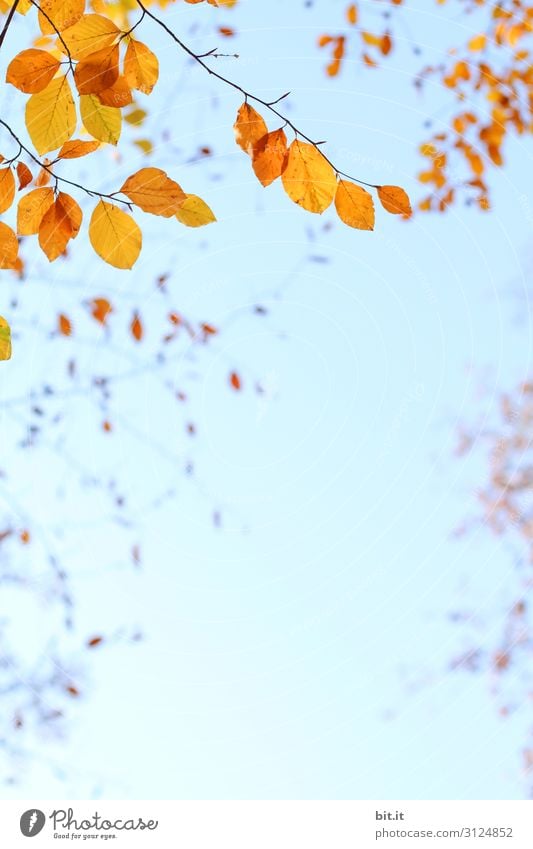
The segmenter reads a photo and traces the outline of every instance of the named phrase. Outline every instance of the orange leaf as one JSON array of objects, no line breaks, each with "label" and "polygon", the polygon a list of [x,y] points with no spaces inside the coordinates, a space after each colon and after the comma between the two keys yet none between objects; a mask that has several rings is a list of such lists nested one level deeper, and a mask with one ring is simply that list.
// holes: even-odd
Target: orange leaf
[{"label": "orange leaf", "polygon": [[15,181],[13,173],[10,167],[0,169],[0,213],[5,212],[12,204],[15,194]]},{"label": "orange leaf", "polygon": [[19,162],[16,167],[19,184],[18,187],[19,191],[25,188],[32,180],[33,176],[28,166],[21,162]]},{"label": "orange leaf", "polygon": [[40,246],[51,263],[65,252],[68,242],[73,235],[72,225],[64,207],[60,200],[57,198],[44,215],[40,224],[38,237]]},{"label": "orange leaf", "polygon": [[170,217],[176,213],[184,202],[187,196],[176,182],[169,178],[165,172],[157,168],[148,167],[141,169],[129,177],[120,189],[132,202],[146,212],[165,217]]},{"label": "orange leaf", "polygon": [[159,64],[156,55],[143,43],[130,38],[124,60],[124,75],[127,83],[131,88],[136,89],[146,94],[150,94],[157,81],[159,73]]},{"label": "orange leaf", "polygon": [[340,179],[335,196],[335,205],[337,213],[343,222],[349,226],[359,229],[366,230],[373,230],[375,217],[374,206],[373,199],[369,192],[352,182]]},{"label": "orange leaf", "polygon": [[46,51],[31,48],[20,52],[9,64],[6,75],[6,81],[25,93],[37,93],[44,89],[56,74],[60,67],[59,61]]},{"label": "orange leaf", "polygon": [[242,387],[240,376],[236,372],[232,372],[230,375],[230,384],[235,391],[239,391]]},{"label": "orange leaf", "polygon": [[249,155],[253,155],[254,150],[257,143],[262,137],[268,133],[268,128],[263,118],[255,109],[246,102],[239,108],[234,126],[235,139],[237,144]]},{"label": "orange leaf", "polygon": [[101,324],[106,325],[108,317],[113,311],[113,307],[107,299],[103,298],[95,298],[90,303],[92,317]]},{"label": "orange leaf", "polygon": [[67,316],[63,314],[58,314],[58,330],[60,334],[69,337],[72,333],[72,324],[70,320]]},{"label": "orange leaf", "polygon": [[79,93],[83,95],[96,94],[112,87],[118,78],[119,74],[119,46],[116,44],[98,51],[79,61],[75,69],[74,78]]},{"label": "orange leaf", "polygon": [[133,316],[132,321],[130,325],[130,331],[135,340],[139,343],[142,339],[144,334],[143,326],[138,313],[136,311]]},{"label": "orange leaf", "polygon": [[57,155],[57,159],[70,159],[82,157],[96,150],[101,144],[97,141],[85,141],[76,139],[74,140],[68,141],[63,144]]},{"label": "orange leaf", "polygon": [[10,227],[4,223],[0,221],[0,268],[15,268],[18,256],[18,241],[16,235]]},{"label": "orange leaf", "polygon": [[114,84],[109,88],[102,91],[97,94],[98,99],[103,105],[118,108],[131,104],[133,100],[132,92],[124,76],[119,75]]},{"label": "orange leaf", "polygon": [[393,214],[401,214],[408,217],[412,214],[412,211],[408,195],[401,187],[395,186],[378,186],[377,190],[380,201],[385,210]]},{"label": "orange leaf", "polygon": [[[40,4],[39,23],[41,30],[43,34],[52,34],[57,30],[61,31],[73,25],[82,17],[85,6],[85,0],[40,0]],[[53,25],[45,17],[43,12],[51,19]]]},{"label": "orange leaf", "polygon": [[263,186],[267,186],[280,176],[285,166],[287,155],[287,141],[285,133],[283,129],[278,130],[268,133],[257,142],[254,149],[252,166],[257,177]]},{"label": "orange leaf", "polygon": [[350,25],[356,25],[358,16],[357,9],[356,5],[352,3],[346,10],[346,16],[347,20]]}]

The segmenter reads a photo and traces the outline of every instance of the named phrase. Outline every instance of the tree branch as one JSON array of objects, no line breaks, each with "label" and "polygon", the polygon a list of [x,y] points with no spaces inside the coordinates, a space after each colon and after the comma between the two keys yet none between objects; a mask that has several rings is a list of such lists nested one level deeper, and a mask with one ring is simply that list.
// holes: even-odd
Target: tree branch
[{"label": "tree branch", "polygon": [[237,83],[225,77],[210,67],[203,59],[210,54],[197,54],[176,35],[167,24],[145,6],[142,0],[136,0],[137,4],[146,16],[150,18],[168,34],[177,45],[206,71],[226,85],[241,93],[246,100],[251,100],[262,105],[292,129],[297,136],[299,136],[313,146],[333,169],[337,175],[347,178],[367,187],[377,189],[378,185],[366,182],[339,170],[318,146],[324,142],[316,142],[299,130],[292,121],[274,107],[281,100],[288,95],[283,95],[276,100],[269,102],[250,92]]},{"label": "tree branch", "polygon": [[18,6],[19,0],[14,0],[14,2],[8,13],[4,26],[0,35],[0,48],[2,46],[8,30],[14,15]]}]

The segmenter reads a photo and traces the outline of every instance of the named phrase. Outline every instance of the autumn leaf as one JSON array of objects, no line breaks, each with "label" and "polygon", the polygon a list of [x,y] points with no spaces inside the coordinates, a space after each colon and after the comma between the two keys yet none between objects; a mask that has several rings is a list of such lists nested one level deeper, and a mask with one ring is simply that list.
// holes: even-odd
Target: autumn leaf
[{"label": "autumn leaf", "polygon": [[280,177],[285,166],[288,152],[286,135],[283,129],[279,129],[272,132],[268,133],[258,140],[253,151],[253,158],[252,165],[254,172],[261,183],[265,187],[269,185],[276,179]]},{"label": "autumn leaf", "polygon": [[144,333],[143,326],[139,314],[135,312],[132,319],[130,326],[130,331],[134,339],[138,342],[142,340]]},{"label": "autumn leaf", "polygon": [[[105,16],[97,14],[82,15],[78,22],[62,32],[62,38],[72,58],[76,60],[82,60],[88,56],[113,45],[120,34],[120,30],[111,19]],[[65,48],[62,42],[58,39],[57,48],[63,52]]]},{"label": "autumn leaf", "polygon": [[114,84],[109,88],[102,91],[98,92],[97,97],[101,104],[112,107],[121,108],[130,104],[134,101],[131,90],[123,76],[120,74]]},{"label": "autumn leaf", "polygon": [[89,154],[97,149],[101,144],[97,141],[86,141],[77,139],[75,140],[67,141],[62,146],[57,155],[57,159],[70,159],[82,157]]},{"label": "autumn leaf", "polygon": [[59,147],[72,136],[76,127],[76,111],[70,87],[65,75],[52,80],[46,88],[30,97],[26,106],[26,125],[33,144],[39,154],[46,153]]},{"label": "autumn leaf", "polygon": [[295,139],[289,148],[287,163],[281,177],[286,194],[296,203],[310,212],[321,213],[333,202],[337,187],[336,175],[333,168],[313,145]]},{"label": "autumn leaf", "polygon": [[146,212],[165,217],[170,217],[176,213],[187,197],[179,185],[168,177],[166,173],[160,169],[148,167],[141,169],[129,177],[120,189],[130,200]]},{"label": "autumn leaf", "polygon": [[[39,15],[39,24],[43,34],[53,34],[57,30],[61,31],[74,24],[82,17],[85,6],[85,0],[40,0],[39,8],[42,10]],[[51,19],[52,23],[47,19]]]},{"label": "autumn leaf", "polygon": [[70,196],[60,193],[43,217],[39,229],[39,243],[41,248],[51,262],[64,253],[70,239],[77,235],[81,222],[82,215],[80,207]]},{"label": "autumn leaf", "polygon": [[238,111],[236,120],[234,124],[234,130],[236,143],[249,155],[253,155],[254,149],[256,144],[262,137],[268,133],[268,128],[263,118],[255,109],[246,102],[241,105]]},{"label": "autumn leaf", "polygon": [[96,94],[112,87],[119,75],[119,48],[118,44],[110,47],[106,47],[88,56],[77,63],[74,74],[75,83],[79,93],[83,95]]},{"label": "autumn leaf", "polygon": [[136,89],[146,94],[150,94],[158,79],[159,71],[159,63],[155,54],[143,43],[130,38],[124,59],[124,76],[127,83],[131,88]]},{"label": "autumn leaf", "polygon": [[233,389],[237,391],[241,390],[242,386],[241,380],[239,374],[234,371],[230,373],[229,380],[230,384]]},{"label": "autumn leaf", "polygon": [[83,123],[87,132],[99,141],[116,145],[120,137],[121,131],[122,118],[120,109],[104,105],[101,103],[96,95],[80,95],[80,112]]},{"label": "autumn leaf", "polygon": [[45,51],[31,48],[22,51],[9,63],[6,75],[6,81],[25,93],[37,93],[45,89],[58,71],[60,67],[59,61],[49,53]]},{"label": "autumn leaf", "polygon": [[369,192],[352,182],[340,179],[335,196],[335,205],[337,213],[343,222],[349,226],[359,229],[366,230],[374,230],[375,215],[373,199]]},{"label": "autumn leaf", "polygon": [[113,307],[107,299],[103,298],[95,298],[90,303],[92,317],[98,322],[104,326],[106,325],[108,317],[113,311]]},{"label": "autumn leaf", "polygon": [[72,324],[69,318],[64,314],[58,314],[58,330],[61,335],[69,337],[72,333]]},{"label": "autumn leaf", "polygon": [[37,233],[41,222],[44,215],[54,201],[54,193],[52,189],[48,187],[34,189],[20,199],[17,210],[17,231],[19,235],[31,235]]},{"label": "autumn leaf", "polygon": [[14,268],[17,261],[19,247],[17,238],[11,227],[0,221],[0,268],[7,269]]},{"label": "autumn leaf", "polygon": [[105,261],[116,268],[127,269],[132,267],[139,255],[142,244],[142,235],[138,226],[132,217],[114,205],[100,199],[92,214],[89,227],[89,237],[92,245],[97,254]]},{"label": "autumn leaf", "polygon": [[[0,360],[10,360],[12,352],[11,341],[11,334],[10,327],[6,319],[0,316]],[[2,238],[1,229],[4,225],[0,223],[0,249],[1,251]]]},{"label": "autumn leaf", "polygon": [[10,167],[0,169],[0,213],[5,212],[12,204],[15,194],[15,181],[13,173]]},{"label": "autumn leaf", "polygon": [[25,163],[18,161],[16,168],[19,185],[18,186],[19,191],[25,188],[33,180],[33,176],[31,171]]},{"label": "autumn leaf", "polygon": [[187,194],[185,200],[180,206],[176,214],[176,218],[183,224],[189,227],[200,227],[216,221],[215,216],[209,206],[199,197],[192,194]]},{"label": "autumn leaf", "polygon": [[380,201],[385,210],[393,214],[401,214],[408,217],[412,214],[412,211],[408,195],[401,187],[395,186],[378,186],[377,190]]}]

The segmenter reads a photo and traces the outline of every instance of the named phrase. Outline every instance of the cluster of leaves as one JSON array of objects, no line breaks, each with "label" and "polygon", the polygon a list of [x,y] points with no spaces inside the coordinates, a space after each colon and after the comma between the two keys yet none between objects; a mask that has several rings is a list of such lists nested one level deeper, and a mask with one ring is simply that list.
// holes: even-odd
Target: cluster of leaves
[{"label": "cluster of leaves", "polygon": [[[533,28],[533,5],[525,0],[512,0],[507,4],[473,0],[460,3],[465,12],[474,14],[476,28],[463,44],[452,45],[442,63],[423,67],[415,76],[415,86],[422,91],[427,80],[438,80],[445,90],[454,92],[456,105],[451,105],[446,129],[440,129],[421,145],[420,152],[428,162],[418,175],[422,185],[431,187],[431,192],[420,200],[419,208],[424,211],[444,211],[460,196],[484,210],[490,208],[490,194],[486,176],[489,166],[501,167],[504,163],[503,144],[510,134],[520,135],[531,132],[533,111],[533,74],[531,66],[531,55]],[[332,50],[332,58],[326,68],[328,75],[335,76],[341,71],[343,60],[354,45],[349,32],[357,33],[362,44],[360,60],[367,67],[377,67],[377,57],[386,57],[394,50],[395,42],[390,23],[390,9],[385,11],[386,29],[376,34],[362,26],[358,6],[352,4],[345,10],[349,31],[339,35],[322,35],[318,45]],[[407,6],[406,0],[390,0],[389,6]],[[442,6],[446,0],[435,0],[436,5]]]},{"label": "cluster of leaves", "polygon": [[[236,142],[251,157],[254,173],[263,186],[268,186],[280,177],[285,192],[293,202],[312,213],[322,213],[333,203],[341,220],[350,227],[365,230],[373,230],[375,218],[374,202],[371,194],[362,186],[338,172],[317,145],[296,137],[289,146],[283,127],[270,132],[262,116],[246,101],[239,108],[234,126]],[[411,206],[406,192],[399,186],[373,186],[383,207],[388,213],[411,216]]]},{"label": "cluster of leaves", "polygon": [[[457,453],[462,456],[483,445],[488,455],[488,471],[485,482],[477,489],[477,500],[482,510],[458,530],[461,534],[480,523],[494,534],[506,538],[513,548],[517,567],[515,581],[509,575],[505,582],[507,599],[499,604],[491,619],[491,635],[483,634],[481,645],[475,643],[454,661],[453,667],[488,674],[493,695],[499,701],[499,713],[505,718],[529,707],[533,696],[529,672],[533,649],[533,634],[530,610],[532,585],[529,568],[533,562],[533,383],[527,382],[512,393],[501,397],[498,421],[479,430],[461,432]],[[528,744],[523,749],[524,767],[529,780],[533,772],[533,746]],[[457,617],[476,633],[476,611]]]}]

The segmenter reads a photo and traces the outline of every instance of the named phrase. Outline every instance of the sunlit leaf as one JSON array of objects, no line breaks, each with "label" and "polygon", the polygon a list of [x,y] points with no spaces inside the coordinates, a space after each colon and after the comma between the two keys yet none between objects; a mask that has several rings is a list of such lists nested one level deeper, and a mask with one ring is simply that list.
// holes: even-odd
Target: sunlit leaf
[{"label": "sunlit leaf", "polygon": [[216,217],[210,208],[202,198],[192,194],[188,194],[176,213],[176,218],[183,224],[189,227],[200,227],[216,221]]},{"label": "sunlit leaf", "polygon": [[[67,46],[73,59],[83,59],[87,56],[112,45],[120,34],[119,28],[106,16],[95,14],[83,15],[77,23],[62,32],[62,38]],[[59,50],[64,51],[64,47],[59,38],[57,44]]]},{"label": "sunlit leaf", "polygon": [[15,181],[13,173],[10,167],[0,168],[0,213],[5,212],[12,204],[15,194]]},{"label": "sunlit leaf", "polygon": [[75,82],[79,93],[83,95],[96,94],[112,87],[118,78],[119,74],[119,48],[118,44],[110,47],[106,47],[84,58],[77,63],[74,75]]},{"label": "sunlit leaf", "polygon": [[82,157],[96,150],[101,144],[97,141],[87,141],[76,139],[74,140],[68,141],[63,144],[57,155],[57,159],[72,159]]},{"label": "sunlit leaf", "polygon": [[285,166],[288,152],[286,135],[283,129],[279,129],[267,134],[258,140],[253,151],[253,159],[252,166],[257,177],[263,186],[267,186],[280,176]]},{"label": "sunlit leaf", "polygon": [[[4,361],[10,359],[12,354],[11,335],[10,326],[4,317],[0,316],[0,360]],[[1,228],[7,225],[0,224],[0,252],[2,248],[2,237]]]},{"label": "sunlit leaf", "polygon": [[141,231],[132,217],[116,206],[101,199],[92,214],[89,229],[89,235],[92,246],[98,255],[105,261],[115,267],[123,269],[131,268],[139,256],[142,244],[142,236]]},{"label": "sunlit leaf", "polygon": [[334,199],[337,187],[336,175],[333,168],[313,145],[295,139],[289,148],[287,163],[281,177],[285,191],[294,202],[310,212],[321,213],[329,206]]},{"label": "sunlit leaf", "polygon": [[96,95],[80,95],[80,112],[83,123],[87,132],[99,141],[116,145],[120,137],[122,118],[120,109],[104,105],[101,103]]},{"label": "sunlit leaf", "polygon": [[148,167],[141,169],[127,179],[120,190],[134,203],[146,212],[166,217],[170,217],[177,213],[187,196],[176,182],[169,178],[165,172],[157,168]]},{"label": "sunlit leaf", "polygon": [[52,80],[46,88],[30,97],[26,106],[26,124],[29,134],[36,149],[39,154],[46,153],[59,147],[73,135],[76,127],[76,111],[70,87],[65,75]]},{"label": "sunlit leaf", "polygon": [[44,215],[54,201],[54,190],[48,187],[34,189],[22,197],[19,201],[17,211],[17,231],[19,235],[32,235],[37,233],[41,222]]},{"label": "sunlit leaf", "polygon": [[255,109],[246,102],[239,108],[234,126],[234,131],[236,143],[249,155],[253,155],[254,149],[256,144],[264,135],[268,133],[268,128],[263,118]]},{"label": "sunlit leaf", "polygon": [[58,71],[60,67],[59,61],[48,52],[31,48],[22,51],[9,63],[6,75],[6,81],[25,93],[37,93],[45,89]]},{"label": "sunlit leaf", "polygon": [[395,186],[378,186],[377,190],[380,201],[385,210],[394,214],[401,214],[407,216],[411,215],[412,211],[408,195],[401,187]]},{"label": "sunlit leaf", "polygon": [[0,222],[0,267],[5,269],[14,268],[18,257],[18,241],[16,236],[12,229],[3,222]]},{"label": "sunlit leaf", "polygon": [[127,83],[131,88],[136,89],[146,94],[150,94],[158,79],[159,71],[159,65],[157,57],[144,43],[135,40],[131,38],[128,45],[124,59],[124,76]]},{"label": "sunlit leaf", "polygon": [[373,230],[374,226],[375,216],[373,199],[369,192],[351,181],[340,180],[337,189],[335,197],[335,205],[337,213],[343,222],[349,226],[359,229],[366,230]]}]

